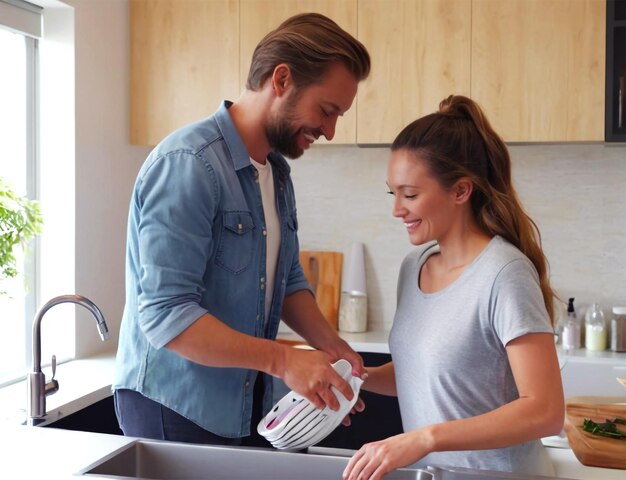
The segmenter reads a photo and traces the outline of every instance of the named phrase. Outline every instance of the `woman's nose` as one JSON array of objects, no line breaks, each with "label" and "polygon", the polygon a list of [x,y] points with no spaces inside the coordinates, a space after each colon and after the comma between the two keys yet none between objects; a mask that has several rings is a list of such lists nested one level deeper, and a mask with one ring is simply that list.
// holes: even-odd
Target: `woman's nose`
[{"label": "woman's nose", "polygon": [[407,210],[406,209],[402,204],[400,199],[396,196],[394,196],[394,200],[392,210],[392,215],[399,218],[405,216]]}]

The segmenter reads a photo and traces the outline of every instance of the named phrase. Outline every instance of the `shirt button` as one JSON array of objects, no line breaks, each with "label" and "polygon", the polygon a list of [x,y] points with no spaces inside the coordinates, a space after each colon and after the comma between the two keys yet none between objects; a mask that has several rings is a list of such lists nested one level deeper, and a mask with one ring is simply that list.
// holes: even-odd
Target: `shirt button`
[{"label": "shirt button", "polygon": [[238,224],[238,230],[240,233],[243,229],[243,225],[242,224]]},{"label": "shirt button", "polygon": [[250,384],[250,381],[246,381],[245,383],[245,387],[248,388]]},{"label": "shirt button", "polygon": [[263,232],[262,232],[264,236],[267,236],[267,230],[263,229]]}]

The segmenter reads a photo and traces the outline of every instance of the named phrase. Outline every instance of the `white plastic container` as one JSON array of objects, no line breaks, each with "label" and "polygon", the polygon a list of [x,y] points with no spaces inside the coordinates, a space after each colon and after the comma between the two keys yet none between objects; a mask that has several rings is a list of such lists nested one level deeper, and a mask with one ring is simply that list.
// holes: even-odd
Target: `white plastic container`
[{"label": "white plastic container", "polygon": [[613,309],[613,317],[611,320],[611,336],[610,347],[613,352],[626,352],[626,307],[622,306],[615,306]]}]

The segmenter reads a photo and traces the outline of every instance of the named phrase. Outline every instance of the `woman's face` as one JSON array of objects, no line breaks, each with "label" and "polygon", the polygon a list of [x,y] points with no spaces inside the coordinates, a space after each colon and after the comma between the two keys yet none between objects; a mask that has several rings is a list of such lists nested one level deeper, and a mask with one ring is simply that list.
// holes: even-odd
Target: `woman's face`
[{"label": "woman's face", "polygon": [[434,240],[439,240],[446,235],[452,225],[457,214],[457,196],[454,190],[446,189],[429,173],[425,161],[408,150],[401,149],[391,153],[388,163],[387,176],[387,183],[391,194],[395,196],[392,214],[403,221],[409,235],[409,239],[412,244],[417,245]]}]

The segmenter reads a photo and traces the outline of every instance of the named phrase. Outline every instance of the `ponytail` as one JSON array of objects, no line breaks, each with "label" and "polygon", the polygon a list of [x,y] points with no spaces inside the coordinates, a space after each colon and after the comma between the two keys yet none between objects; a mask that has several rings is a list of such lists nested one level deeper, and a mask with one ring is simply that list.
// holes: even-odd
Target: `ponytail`
[{"label": "ponytail", "polygon": [[523,208],[511,181],[511,162],[508,150],[502,140],[492,127],[477,103],[467,97],[451,95],[440,103],[439,111],[416,120],[403,129],[392,144],[392,151],[403,149],[410,150],[425,160],[432,175],[448,188],[461,178],[469,178],[475,187],[470,201],[474,216],[480,229],[491,236],[499,235],[518,248],[532,263],[537,271],[546,309],[553,325],[555,320],[553,300],[555,295],[548,278],[548,262],[542,250],[539,229]]}]

